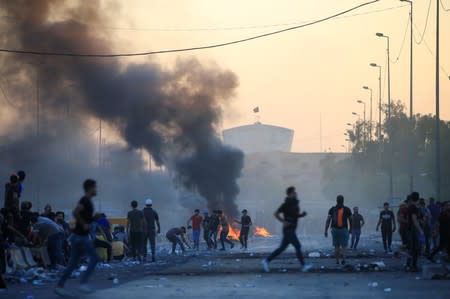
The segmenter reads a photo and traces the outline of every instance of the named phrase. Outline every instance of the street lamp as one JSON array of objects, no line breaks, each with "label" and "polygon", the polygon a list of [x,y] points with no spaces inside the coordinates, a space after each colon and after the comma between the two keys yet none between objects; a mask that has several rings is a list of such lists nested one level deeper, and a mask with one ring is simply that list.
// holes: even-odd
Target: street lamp
[{"label": "street lamp", "polygon": [[378,111],[379,113],[378,118],[378,139],[380,143],[381,141],[381,123],[382,105],[381,107],[382,101],[381,82],[381,66],[376,64],[377,63],[370,63],[370,66],[373,67],[377,67],[379,70],[379,74],[378,78],[379,84],[379,96]]},{"label": "street lamp", "polygon": [[366,103],[364,101],[358,100],[357,99],[357,103],[362,104],[364,105],[363,116],[363,148],[365,152],[366,146],[366,136],[367,132],[366,125]]},{"label": "street lamp", "polygon": [[[390,150],[389,157],[389,197],[390,195],[389,201],[392,201],[393,197],[393,169],[392,165],[393,159],[393,143],[391,127],[391,105],[390,82],[390,37],[381,33],[376,33],[376,37],[386,38],[387,42],[387,58],[388,80],[388,118],[387,127],[390,140],[389,145],[389,152]],[[413,26],[413,24],[410,25]]]},{"label": "street lamp", "polygon": [[372,99],[373,92],[372,88],[371,88],[367,86],[363,86],[363,89],[371,91],[370,92],[370,109],[369,132],[369,141],[372,141],[372,110],[373,112]]},{"label": "street lamp", "polygon": [[414,156],[413,127],[413,23],[413,2],[410,0],[399,0],[402,2],[406,2],[410,4],[410,10],[409,14],[411,27],[410,25],[410,83],[409,89],[410,95],[409,124],[410,128],[409,135],[409,178],[410,192],[412,192],[414,188],[413,183],[414,185],[414,159],[413,154]]}]

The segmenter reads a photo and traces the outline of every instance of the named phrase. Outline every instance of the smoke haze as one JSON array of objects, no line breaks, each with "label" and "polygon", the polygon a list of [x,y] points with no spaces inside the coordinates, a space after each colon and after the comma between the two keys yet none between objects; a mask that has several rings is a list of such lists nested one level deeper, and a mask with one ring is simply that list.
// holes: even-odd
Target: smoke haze
[{"label": "smoke haze", "polygon": [[[238,81],[234,74],[215,65],[206,65],[193,58],[179,60],[170,68],[166,68],[152,61],[144,64],[126,64],[118,59],[85,59],[2,55],[3,83],[7,83],[9,97],[14,99],[11,115],[4,120],[2,135],[8,136],[7,148],[3,149],[2,159],[8,171],[29,168],[35,177],[29,176],[32,182],[38,174],[44,196],[51,197],[55,192],[55,180],[62,195],[75,189],[79,193],[79,182],[90,174],[97,157],[95,139],[90,131],[96,119],[101,119],[125,143],[107,151],[109,155],[103,162],[106,169],[99,170],[99,182],[116,200],[128,202],[135,189],[149,186],[156,177],[144,173],[144,162],[139,150],[143,149],[151,155],[156,165],[165,167],[176,186],[181,186],[183,190],[196,192],[206,200],[209,208],[222,208],[230,215],[237,215],[235,199],[239,191],[236,181],[240,176],[243,165],[243,154],[238,150],[223,145],[217,134],[217,127],[221,120],[222,107],[233,97]],[[106,35],[99,30],[93,30],[95,25],[104,24],[118,7],[113,5],[103,8],[100,1],[84,1],[69,7],[64,1],[2,1],[0,8],[12,21],[1,25],[11,32],[0,41],[4,46],[42,51],[110,53],[112,49]],[[36,96],[32,87],[39,84],[39,124],[37,124],[34,100]],[[117,184],[124,190],[113,195],[110,191],[118,188]],[[38,138],[35,128],[40,127]]]}]

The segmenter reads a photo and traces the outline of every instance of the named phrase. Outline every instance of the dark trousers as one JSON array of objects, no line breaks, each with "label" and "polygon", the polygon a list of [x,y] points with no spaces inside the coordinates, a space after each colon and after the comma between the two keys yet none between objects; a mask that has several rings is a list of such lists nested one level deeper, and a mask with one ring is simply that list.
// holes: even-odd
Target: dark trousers
[{"label": "dark trousers", "polygon": [[249,232],[249,227],[242,227],[240,233],[239,239],[242,247],[247,249],[248,238]]},{"label": "dark trousers", "polygon": [[391,248],[392,240],[392,227],[388,226],[381,226],[381,230],[383,243],[384,249],[385,251]]},{"label": "dark trousers", "polygon": [[63,234],[61,234],[57,233],[48,237],[47,242],[47,249],[51,263],[50,267],[54,268],[57,264],[61,265],[64,265],[63,246]]},{"label": "dark trousers", "polygon": [[81,284],[87,283],[88,279],[92,274],[99,259],[95,248],[93,243],[87,235],[85,236],[73,234],[71,238],[71,250],[70,257],[68,265],[64,271],[61,278],[58,283],[58,287],[63,287],[65,283],[70,276],[73,271],[77,268],[81,257],[88,257],[89,261],[88,265],[87,270],[83,272],[80,280]]},{"label": "dark trousers", "polygon": [[185,250],[183,242],[180,239],[180,238],[175,235],[166,235],[167,239],[172,243],[172,254],[175,254],[176,250],[177,243],[179,245],[181,250],[184,252]]},{"label": "dark trousers", "polygon": [[425,242],[425,254],[428,255],[430,254],[431,248],[431,243],[432,239],[431,232],[432,234],[431,227],[427,226],[425,226],[423,230],[424,230]]},{"label": "dark trousers", "polygon": [[214,248],[216,249],[217,247],[217,240],[218,234],[217,230],[214,230],[210,232],[210,238]]},{"label": "dark trousers", "polygon": [[360,239],[361,231],[360,229],[352,229],[351,234],[352,235],[351,240],[351,248],[356,249],[357,249],[358,244]]},{"label": "dark trousers", "polygon": [[6,263],[5,246],[5,242],[3,238],[4,237],[0,235],[0,276],[6,272]]},{"label": "dark trousers", "polygon": [[405,247],[407,247],[409,243],[408,238],[408,231],[407,226],[403,225],[401,225],[399,229],[399,233],[401,238],[402,244]]},{"label": "dark trousers", "polygon": [[105,248],[107,251],[107,260],[108,262],[111,261],[112,255],[112,246],[110,242],[102,240],[96,239],[95,238],[94,243],[95,247],[98,248]]},{"label": "dark trousers", "polygon": [[410,230],[408,234],[408,246],[409,256],[407,262],[407,266],[416,268],[417,266],[418,257],[419,257],[421,249],[420,250],[420,245],[418,233],[414,230]]},{"label": "dark trousers", "polygon": [[143,232],[130,232],[129,238],[130,242],[129,247],[130,245],[131,251],[131,256],[134,258],[139,257],[142,255],[143,243]]},{"label": "dark trousers", "polygon": [[213,243],[211,239],[211,232],[209,230],[205,229],[203,231],[203,236],[204,240],[206,243],[208,247],[208,249],[212,248],[213,247]]},{"label": "dark trousers", "polygon": [[434,258],[435,255],[441,251],[446,250],[447,252],[448,258],[450,258],[450,235],[441,234],[440,237],[440,242],[438,246],[433,250],[430,256],[430,258]]},{"label": "dark trousers", "polygon": [[229,244],[232,248],[234,245],[234,243],[227,238],[228,236],[229,231],[226,231],[222,230],[220,235],[220,239],[222,247],[222,249],[225,249],[225,243]]},{"label": "dark trousers", "polygon": [[156,250],[156,234],[155,230],[152,230],[145,233],[144,234],[143,253],[145,258],[147,257],[148,251],[148,243],[150,243],[150,247],[152,256],[152,260],[155,260]]},{"label": "dark trousers", "polygon": [[267,259],[269,262],[276,258],[279,255],[291,244],[293,245],[296,251],[296,254],[298,259],[303,266],[305,264],[303,255],[301,249],[301,245],[297,237],[295,228],[285,228],[283,231],[283,238],[280,247],[273,252]]}]

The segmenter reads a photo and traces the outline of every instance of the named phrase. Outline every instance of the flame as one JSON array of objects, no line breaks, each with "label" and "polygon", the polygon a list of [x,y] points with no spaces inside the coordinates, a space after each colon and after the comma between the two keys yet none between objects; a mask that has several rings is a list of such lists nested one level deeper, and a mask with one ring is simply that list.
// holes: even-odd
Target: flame
[{"label": "flame", "polygon": [[239,230],[235,229],[229,224],[229,231],[228,238],[234,240],[239,240],[240,233]]},{"label": "flame", "polygon": [[255,229],[254,236],[258,236],[268,238],[266,237],[271,237],[272,235],[267,229],[263,227],[255,226]]}]

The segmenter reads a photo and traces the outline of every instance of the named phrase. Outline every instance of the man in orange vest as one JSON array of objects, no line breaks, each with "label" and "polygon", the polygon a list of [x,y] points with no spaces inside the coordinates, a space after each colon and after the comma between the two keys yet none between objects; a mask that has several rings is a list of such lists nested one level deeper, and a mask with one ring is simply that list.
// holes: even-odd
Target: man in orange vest
[{"label": "man in orange vest", "polygon": [[352,214],[350,208],[344,206],[344,198],[342,195],[338,195],[336,201],[337,205],[333,207],[329,210],[328,215],[326,222],[325,229],[325,237],[328,237],[328,229],[331,223],[331,228],[333,243],[335,250],[336,263],[339,264],[345,265],[345,251],[348,245],[349,233],[348,227],[349,227]]}]

